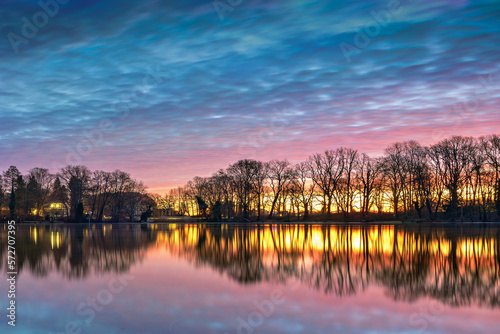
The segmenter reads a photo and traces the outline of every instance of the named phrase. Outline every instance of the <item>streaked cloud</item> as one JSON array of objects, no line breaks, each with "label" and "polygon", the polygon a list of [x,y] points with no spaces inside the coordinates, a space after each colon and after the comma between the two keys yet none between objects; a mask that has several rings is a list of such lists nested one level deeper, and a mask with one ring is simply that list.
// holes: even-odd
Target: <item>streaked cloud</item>
[{"label": "streaked cloud", "polygon": [[[206,175],[250,153],[263,160],[279,157],[300,160],[315,152],[344,145],[378,155],[387,144],[398,140],[415,139],[429,144],[442,136],[458,134],[479,136],[499,132],[500,66],[498,47],[500,43],[500,4],[496,1],[401,1],[399,10],[371,41],[347,62],[339,46],[343,42],[353,44],[357,34],[374,19],[373,14],[388,9],[389,2],[362,1],[346,4],[310,1],[270,2],[245,0],[221,20],[210,1],[94,1],[70,0],[25,44],[15,53],[7,36],[12,32],[22,36],[23,17],[31,19],[41,8],[33,1],[3,1],[0,7],[0,105],[1,169],[13,164],[23,169],[39,166],[51,166],[54,161],[65,162],[66,157],[85,137],[82,133],[98,129],[102,120],[109,120],[114,128],[103,132],[102,143],[81,161],[92,168],[126,170],[156,189],[182,184],[195,175]],[[250,152],[244,148],[258,133],[273,140],[263,140]],[[277,128],[278,121],[287,126]]]}]

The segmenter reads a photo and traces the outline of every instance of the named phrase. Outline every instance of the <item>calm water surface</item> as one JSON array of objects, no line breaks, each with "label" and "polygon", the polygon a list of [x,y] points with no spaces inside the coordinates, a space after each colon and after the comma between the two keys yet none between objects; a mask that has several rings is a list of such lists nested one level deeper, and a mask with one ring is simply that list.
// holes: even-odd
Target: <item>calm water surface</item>
[{"label": "calm water surface", "polygon": [[[2,317],[1,332],[30,333],[222,333],[451,333],[500,333],[500,228],[496,225],[433,226],[377,225],[249,225],[109,224],[90,227],[61,225],[48,226],[18,225],[16,254],[18,263],[17,294],[18,313],[16,330],[7,325],[6,314],[8,285],[4,278],[0,283]],[[1,271],[6,273],[7,237],[5,228],[0,227]]]}]

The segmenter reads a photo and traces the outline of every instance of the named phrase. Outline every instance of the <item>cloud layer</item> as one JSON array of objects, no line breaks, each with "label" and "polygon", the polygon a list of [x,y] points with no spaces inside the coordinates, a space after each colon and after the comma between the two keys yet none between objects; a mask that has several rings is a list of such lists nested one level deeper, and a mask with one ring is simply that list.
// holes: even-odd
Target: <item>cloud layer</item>
[{"label": "cloud layer", "polygon": [[250,157],[258,159],[285,158],[300,160],[315,152],[340,146],[350,146],[372,154],[380,154],[386,145],[395,141],[415,139],[427,144],[451,135],[483,135],[498,132],[500,92],[500,24],[500,4],[496,1],[362,1],[345,4],[310,1],[137,1],[133,2],[66,0],[61,4],[54,1],[45,1],[50,15],[44,15],[40,6],[33,1],[2,1],[0,8],[0,168],[5,169],[12,163],[23,169],[38,166],[54,167],[76,161],[95,169],[124,169],[143,180],[155,191],[182,184],[195,175],[206,175],[240,158]]}]

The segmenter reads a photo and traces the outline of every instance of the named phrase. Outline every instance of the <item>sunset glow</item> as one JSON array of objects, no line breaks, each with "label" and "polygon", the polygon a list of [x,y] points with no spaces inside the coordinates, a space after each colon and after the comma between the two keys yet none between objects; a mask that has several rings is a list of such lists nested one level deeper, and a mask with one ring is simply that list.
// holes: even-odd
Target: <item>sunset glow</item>
[{"label": "sunset glow", "polygon": [[357,0],[349,1],[293,0],[8,0],[0,2],[0,215],[3,225],[0,235],[2,333],[113,334],[161,333],[178,334],[445,334],[498,333],[500,312],[500,0]]},{"label": "sunset glow", "polygon": [[[13,44],[9,38],[0,39],[0,97],[0,120],[2,135],[0,171],[16,164],[23,173],[34,165],[48,168],[54,173],[63,165],[83,164],[92,169],[126,170],[149,186],[151,192],[164,193],[172,187],[183,185],[195,175],[206,176],[244,157],[265,160],[286,158],[295,163],[315,153],[345,145],[377,157],[392,142],[412,139],[427,145],[453,135],[479,136],[497,133],[500,127],[499,106],[500,99],[498,46],[500,42],[499,7],[495,1],[401,1],[386,23],[380,17],[392,9],[390,3],[369,1],[338,3],[300,1],[288,2],[244,2],[222,16],[210,0],[168,3],[152,0],[138,2],[74,0],[60,6],[58,14],[25,43]],[[35,2],[21,1],[2,6],[2,35],[12,33],[22,37],[23,17],[31,18],[41,9]],[[374,27],[366,43],[357,34],[368,31],[370,24]]]}]

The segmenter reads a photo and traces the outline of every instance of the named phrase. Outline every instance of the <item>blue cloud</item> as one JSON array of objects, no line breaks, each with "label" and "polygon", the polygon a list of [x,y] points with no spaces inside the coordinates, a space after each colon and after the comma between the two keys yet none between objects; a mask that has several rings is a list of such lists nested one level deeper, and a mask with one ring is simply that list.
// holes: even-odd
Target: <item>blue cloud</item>
[{"label": "blue cloud", "polygon": [[[259,133],[273,133],[272,141],[259,144],[256,158],[267,159],[278,151],[298,159],[320,150],[343,144],[377,153],[387,143],[411,135],[411,139],[431,140],[437,124],[446,127],[451,134],[482,135],[498,127],[499,71],[500,7],[496,1],[400,1],[397,12],[381,20],[393,5],[384,1],[359,1],[346,4],[310,1],[277,2],[244,0],[221,19],[211,1],[93,1],[72,0],[58,6],[58,12],[39,27],[34,37],[23,36],[23,22],[43,19],[40,6],[35,1],[4,1],[0,9],[0,105],[1,169],[13,163],[26,169],[35,165],[50,166],[54,159],[64,162],[69,147],[74,149],[86,137],[81,133],[98,129],[102,120],[109,120],[114,128],[104,132],[103,141],[81,162],[96,168],[116,167],[137,170],[137,175],[152,184],[166,173],[145,174],[143,165],[173,161],[167,174],[182,175],[181,181],[190,177],[182,166],[206,158],[194,172],[200,174],[215,170],[242,156],[241,145],[247,145]],[[468,102],[472,105],[459,122],[450,110]],[[356,48],[347,61],[341,47],[342,42]],[[23,39],[16,53],[11,44],[13,34]],[[287,127],[276,130],[270,122],[276,117]]]}]

